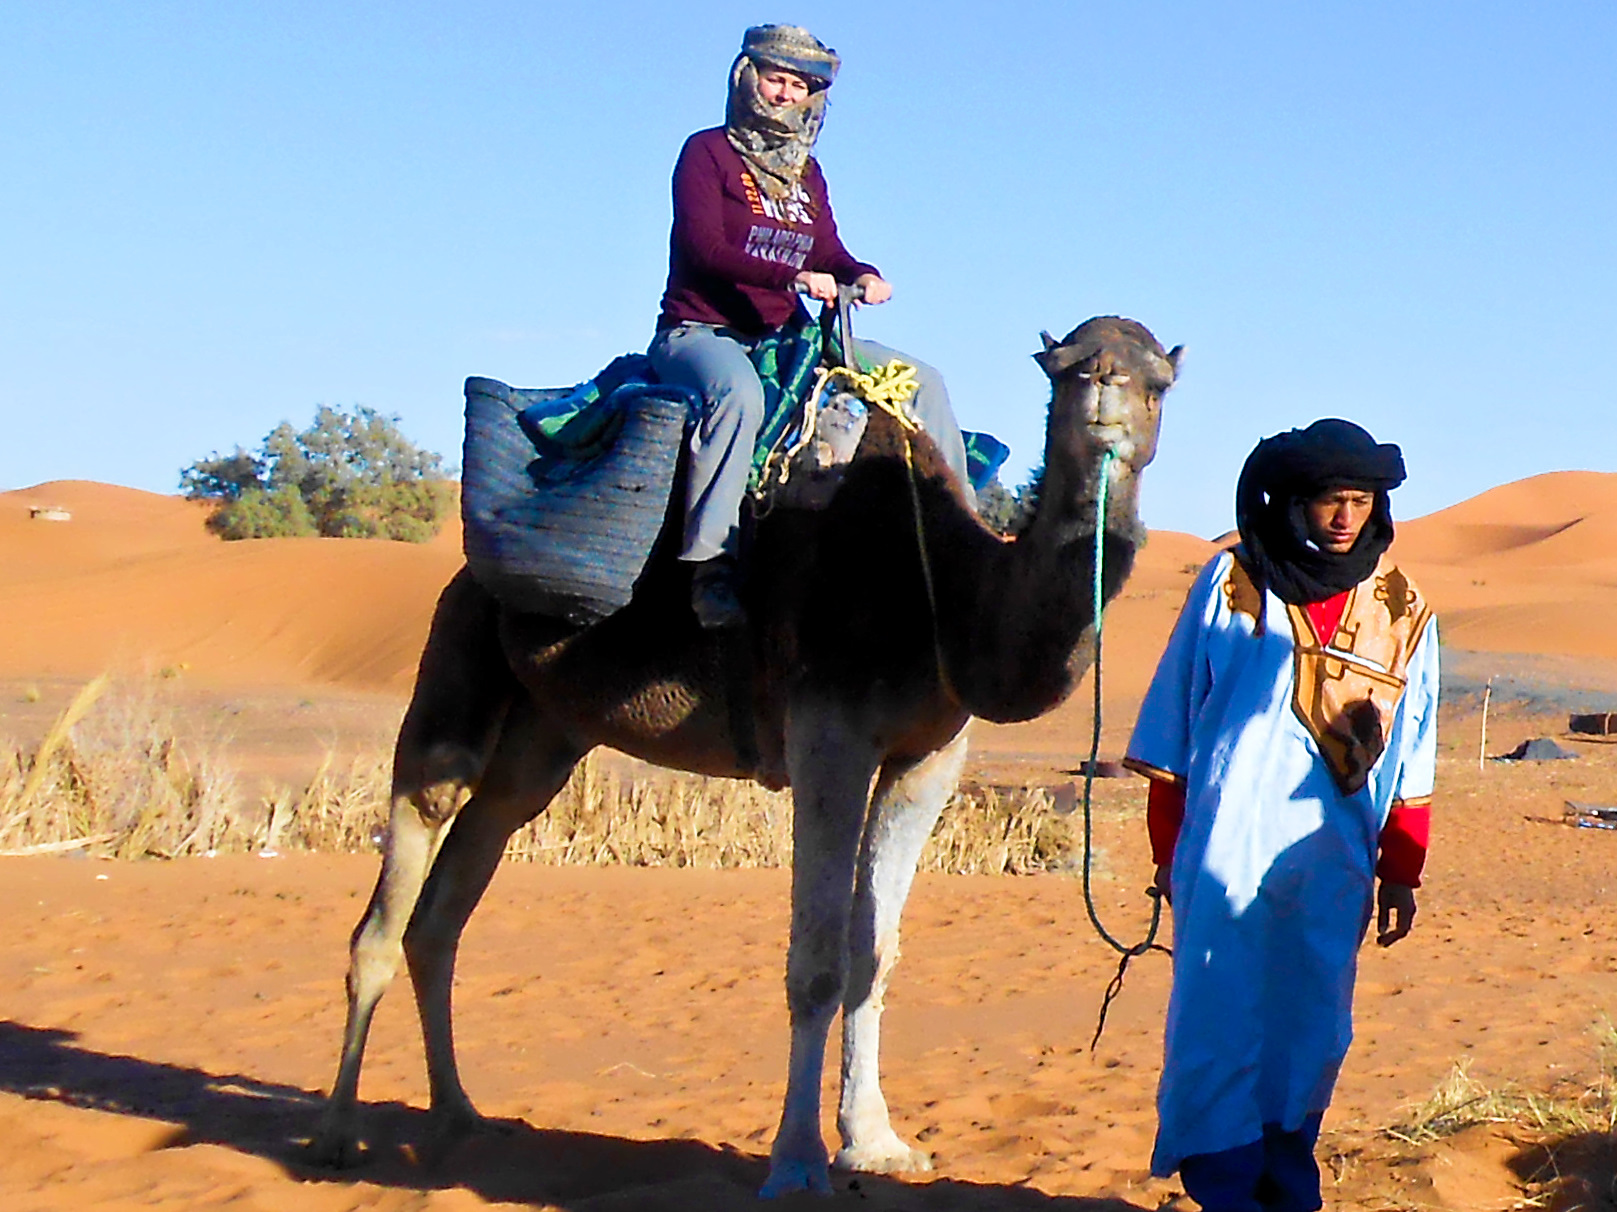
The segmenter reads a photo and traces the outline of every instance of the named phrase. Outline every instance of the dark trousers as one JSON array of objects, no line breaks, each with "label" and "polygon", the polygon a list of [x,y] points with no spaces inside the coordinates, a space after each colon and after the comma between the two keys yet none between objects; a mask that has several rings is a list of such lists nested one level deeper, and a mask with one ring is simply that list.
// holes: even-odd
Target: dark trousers
[{"label": "dark trousers", "polygon": [[1285,1133],[1276,1124],[1264,1125],[1262,1140],[1217,1153],[1193,1155],[1182,1160],[1179,1173],[1187,1193],[1207,1212],[1315,1212],[1322,1207],[1320,1172],[1313,1152],[1320,1130],[1321,1114],[1310,1115],[1299,1130]]}]

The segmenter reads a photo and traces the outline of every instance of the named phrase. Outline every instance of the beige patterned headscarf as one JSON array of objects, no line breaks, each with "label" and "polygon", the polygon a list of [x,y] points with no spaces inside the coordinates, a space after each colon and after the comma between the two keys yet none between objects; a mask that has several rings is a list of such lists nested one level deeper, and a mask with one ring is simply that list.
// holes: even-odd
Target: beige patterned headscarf
[{"label": "beige patterned headscarf", "polygon": [[[823,124],[827,90],[841,62],[835,52],[799,26],[767,25],[747,29],[741,51],[731,68],[725,130],[730,143],[748,164],[760,189],[772,199],[786,198],[799,181]],[[771,105],[763,99],[758,86],[759,67],[782,67],[804,76],[811,85],[810,95],[797,105]]]}]

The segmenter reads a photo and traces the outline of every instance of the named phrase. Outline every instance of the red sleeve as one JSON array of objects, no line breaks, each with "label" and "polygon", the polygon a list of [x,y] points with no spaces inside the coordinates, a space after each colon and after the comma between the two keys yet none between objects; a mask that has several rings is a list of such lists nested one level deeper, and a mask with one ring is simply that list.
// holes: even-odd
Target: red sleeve
[{"label": "red sleeve", "polygon": [[728,241],[725,230],[724,168],[703,141],[704,131],[686,141],[675,167],[673,181],[673,238],[693,269],[731,282],[760,288],[785,290],[791,286],[797,271],[790,266],[749,256]]},{"label": "red sleeve", "polygon": [[1159,866],[1171,866],[1185,810],[1185,790],[1183,786],[1166,780],[1151,779],[1147,807],[1147,823],[1153,862]]},{"label": "red sleeve", "polygon": [[1380,856],[1376,869],[1377,876],[1390,883],[1418,887],[1429,843],[1430,821],[1430,803],[1407,804],[1395,801],[1380,835]]},{"label": "red sleeve", "polygon": [[827,185],[816,161],[810,160],[805,175],[805,184],[815,202],[817,210],[814,227],[815,237],[812,268],[817,271],[828,273],[844,284],[852,284],[861,275],[867,273],[880,277],[880,272],[875,266],[859,261],[851,255],[841,242],[830,203]]}]

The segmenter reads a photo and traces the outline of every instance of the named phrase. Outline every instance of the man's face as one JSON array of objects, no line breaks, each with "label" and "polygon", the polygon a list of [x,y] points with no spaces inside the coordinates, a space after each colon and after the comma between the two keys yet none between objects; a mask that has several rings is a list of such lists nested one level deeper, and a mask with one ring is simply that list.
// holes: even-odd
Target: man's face
[{"label": "man's face", "polygon": [[1305,510],[1309,537],[1320,550],[1339,554],[1351,551],[1371,514],[1375,503],[1375,493],[1348,488],[1331,488],[1307,500]]}]

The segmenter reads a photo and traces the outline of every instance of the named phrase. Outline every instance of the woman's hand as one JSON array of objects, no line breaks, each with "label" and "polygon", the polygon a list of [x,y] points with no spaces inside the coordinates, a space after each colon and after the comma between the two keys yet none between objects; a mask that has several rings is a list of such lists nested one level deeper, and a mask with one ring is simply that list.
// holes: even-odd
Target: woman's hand
[{"label": "woman's hand", "polygon": [[890,284],[875,274],[866,273],[856,279],[855,285],[861,287],[864,293],[863,300],[866,304],[877,305],[885,302],[892,296],[892,288]]},{"label": "woman's hand", "polygon": [[795,274],[794,283],[812,298],[823,302],[834,303],[837,298],[837,282],[831,274],[804,270]]}]

